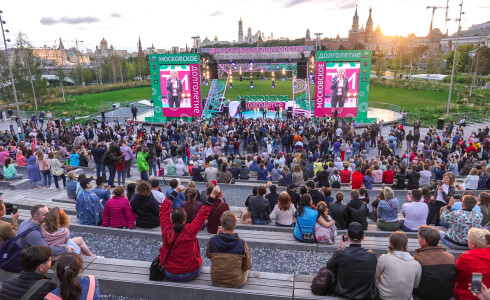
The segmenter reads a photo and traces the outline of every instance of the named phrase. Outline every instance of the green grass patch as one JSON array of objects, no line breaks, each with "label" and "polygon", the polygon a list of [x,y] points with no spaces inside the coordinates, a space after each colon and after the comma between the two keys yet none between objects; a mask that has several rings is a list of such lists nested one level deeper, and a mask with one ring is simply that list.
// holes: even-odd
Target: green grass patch
[{"label": "green grass patch", "polygon": [[140,87],[136,88],[126,89],[92,94],[78,95],[72,96],[71,99],[76,100],[80,104],[85,104],[88,106],[99,106],[100,102],[114,102],[112,103],[121,102],[132,101],[136,100],[151,99],[152,96],[151,91],[151,87]]}]

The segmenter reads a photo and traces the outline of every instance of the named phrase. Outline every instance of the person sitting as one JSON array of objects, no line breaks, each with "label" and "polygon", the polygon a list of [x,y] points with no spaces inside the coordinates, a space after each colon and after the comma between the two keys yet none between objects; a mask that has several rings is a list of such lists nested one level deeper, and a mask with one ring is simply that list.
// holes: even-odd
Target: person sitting
[{"label": "person sitting", "polygon": [[420,283],[418,287],[412,293],[418,298],[423,299],[446,300],[452,297],[456,276],[456,272],[455,257],[446,251],[443,247],[439,246],[440,234],[436,228],[425,225],[421,225],[418,230],[418,241],[421,248],[416,249],[417,254],[414,255],[414,259],[419,262],[422,268],[422,273]]},{"label": "person sitting", "polygon": [[405,181],[407,177],[405,168],[401,166],[399,166],[397,170],[397,172],[394,178],[395,179],[395,183],[390,187],[393,189],[397,189],[401,190],[405,189]]},{"label": "person sitting", "polygon": [[240,169],[239,167],[240,173],[239,178],[243,180],[248,180],[250,177],[250,170],[248,166],[246,164],[244,160],[243,161],[242,159]]},{"label": "person sitting", "polygon": [[370,200],[369,195],[366,189],[367,188],[361,187],[359,190],[360,197],[358,198],[362,201],[367,204],[369,204]]},{"label": "person sitting", "polygon": [[296,225],[293,233],[295,238],[300,241],[303,241],[303,235],[308,233],[313,234],[314,232],[316,222],[325,227],[331,226],[318,212],[314,207],[312,203],[312,197],[308,194],[301,195],[296,215]]},{"label": "person sitting", "polygon": [[134,183],[128,183],[126,187],[126,197],[130,202],[133,199],[136,193],[136,184]]},{"label": "person sitting", "polygon": [[361,168],[358,167],[354,173],[352,175],[352,181],[351,185],[352,189],[360,189],[363,183],[364,177],[361,172]]},{"label": "person sitting", "polygon": [[369,210],[366,203],[365,203],[359,199],[359,193],[356,189],[351,192],[351,199],[347,205],[347,224],[354,222],[361,223],[366,231],[368,224],[367,221],[367,215],[369,214]]},{"label": "person sitting", "polygon": [[432,177],[432,173],[433,172],[429,171],[429,165],[424,163],[423,170],[419,172],[420,176],[419,181],[419,187],[430,186]]},{"label": "person sitting", "polygon": [[233,175],[231,171],[227,169],[226,165],[224,163],[221,168],[220,172],[218,172],[218,183],[230,183],[233,177]]},{"label": "person sitting", "polygon": [[441,208],[441,220],[449,225],[448,231],[445,233],[441,232],[441,240],[448,246],[453,249],[468,250],[467,235],[469,230],[473,227],[479,227],[482,219],[482,214],[473,210],[477,203],[476,197],[469,195],[465,195],[462,201],[462,210],[452,211],[451,208],[455,201],[453,197],[451,197],[447,206]]},{"label": "person sitting", "polygon": [[47,295],[47,299],[75,299],[86,300],[91,299],[96,300],[100,300],[102,296],[101,295],[98,281],[93,275],[83,276],[79,276],[83,269],[83,261],[81,257],[74,253],[67,253],[60,257],[56,264],[55,271],[60,285],[57,288]]},{"label": "person sitting", "polygon": [[160,266],[164,269],[165,278],[171,281],[187,282],[196,279],[200,273],[202,261],[197,235],[199,231],[203,226],[209,214],[214,201],[221,191],[218,186],[214,187],[209,197],[205,199],[202,207],[195,218],[191,223],[186,225],[186,215],[185,210],[180,207],[172,209],[172,202],[179,193],[185,190],[184,186],[179,185],[175,189],[165,200],[159,209],[160,223],[162,235],[162,246],[159,251]]},{"label": "person sitting", "polygon": [[412,299],[412,290],[418,287],[420,283],[422,271],[421,265],[412,257],[408,251],[408,238],[404,232],[398,231],[391,234],[389,240],[388,254],[384,254],[379,257],[376,269],[376,277],[379,294],[380,299]]},{"label": "person sitting", "polygon": [[204,175],[207,181],[217,181],[218,179],[218,169],[216,168],[215,167],[214,161],[210,161],[212,162],[209,162],[209,167],[206,168],[204,172]]},{"label": "person sitting", "polygon": [[292,174],[289,169],[287,165],[285,165],[284,167],[283,165],[283,170],[281,174],[282,176],[282,177],[279,182],[280,185],[285,186],[289,186],[292,184],[293,184],[292,178]]},{"label": "person sitting", "polygon": [[292,182],[299,186],[303,186],[305,183],[303,175],[303,171],[301,170],[301,166],[298,164],[297,164],[294,169],[294,173],[292,175]]},{"label": "person sitting", "polygon": [[[206,225],[208,233],[216,234],[219,226],[221,226],[220,219],[221,215],[226,211],[230,210],[229,205],[224,200],[222,191],[213,198],[215,198],[207,219],[207,223]],[[201,197],[205,200],[210,197],[216,185],[211,183],[207,193],[206,192],[206,197]]]},{"label": "person sitting", "polygon": [[456,263],[457,270],[456,281],[454,289],[454,296],[458,299],[479,299],[472,295],[468,288],[472,280],[472,273],[479,273],[483,274],[482,283],[487,286],[490,286],[490,265],[490,231],[478,228],[471,228],[468,232],[467,238],[469,250],[460,255]]},{"label": "person sitting", "polygon": [[250,197],[249,206],[253,224],[268,224],[272,221],[269,216],[271,214],[271,210],[270,205],[268,200],[264,198],[267,190],[266,186],[262,185],[258,187],[257,196]]},{"label": "person sitting", "polygon": [[12,159],[10,158],[6,158],[5,161],[5,163],[3,167],[3,174],[5,179],[8,180],[22,179],[23,177],[23,175],[22,174],[18,174],[16,169],[12,162]]},{"label": "person sitting", "polygon": [[[364,226],[356,222],[352,222],[348,227],[346,238],[349,240],[345,242],[342,237],[340,240],[340,249],[334,252],[328,261],[326,266],[336,275],[336,282],[333,290],[338,295],[350,299],[376,299],[378,294],[375,278],[376,273],[377,259],[376,254],[372,251],[363,249],[361,243],[364,238]],[[350,247],[346,247],[348,242]]]},{"label": "person sitting", "polygon": [[[172,208],[180,207],[184,201],[185,200],[185,196],[182,192],[178,194],[178,195],[174,200],[172,204],[173,206]],[[172,179],[170,182],[170,186],[167,190],[165,194],[166,197],[168,197],[175,189],[179,184],[179,180],[175,179]],[[158,201],[160,205],[163,201],[159,202],[157,198],[157,203]]]},{"label": "person sitting", "polygon": [[324,201],[320,201],[316,206],[318,211],[319,216],[326,222],[328,226],[326,227],[322,225],[317,221],[315,225],[315,236],[318,243],[328,244],[329,245],[333,245],[335,241],[337,228],[336,230],[335,222],[332,218],[328,213],[329,213],[327,205]]},{"label": "person sitting", "polygon": [[333,196],[332,198],[332,191],[329,187],[325,187],[321,189],[323,190],[323,192],[324,200],[327,205],[328,208],[330,208],[330,206],[335,200]]},{"label": "person sitting", "polygon": [[235,231],[237,223],[237,216],[231,211],[225,211],[220,218],[221,225],[219,228],[216,236],[211,237],[207,245],[206,255],[211,261],[211,280],[213,285],[218,287],[239,288],[246,283],[252,264],[249,248],[245,240],[239,238]]},{"label": "person sitting", "polygon": [[205,180],[201,172],[204,172],[204,168],[202,164],[200,166],[199,162],[195,161],[194,163],[194,167],[192,169],[192,181],[200,182],[204,182]]},{"label": "person sitting", "polygon": [[385,187],[383,190],[385,200],[380,201],[377,207],[377,216],[378,220],[377,224],[379,229],[385,231],[395,231],[399,229],[401,225],[400,221],[398,219],[398,203],[394,197],[394,193],[391,188]]},{"label": "person sitting", "polygon": [[316,185],[314,181],[312,180],[308,180],[306,183],[307,191],[308,189],[308,194],[312,197],[313,205],[317,205],[320,201],[324,201],[324,196],[321,192],[316,189]]},{"label": "person sitting", "polygon": [[178,159],[176,166],[175,164],[176,170],[176,174],[177,176],[181,176],[188,175],[188,169],[184,163],[185,162],[181,159]]},{"label": "person sitting", "polygon": [[183,202],[181,206],[185,211],[187,216],[186,221],[187,224],[191,223],[197,215],[199,211],[202,206],[202,203],[198,201],[197,200],[199,194],[197,190],[194,188],[188,188],[187,190],[186,188],[187,196],[186,201]]},{"label": "person sitting", "polygon": [[342,230],[343,230],[347,228],[347,208],[346,206],[342,204],[342,202],[344,198],[344,194],[341,192],[337,192],[335,196],[335,202],[331,204],[330,203],[330,207],[329,212],[335,222],[337,229]]},{"label": "person sitting", "polygon": [[401,212],[404,216],[404,220],[401,220],[401,229],[406,232],[417,232],[419,227],[426,224],[427,217],[428,213],[428,205],[425,203],[420,201],[422,197],[422,192],[417,189],[412,189],[411,194],[407,194],[407,198],[406,203],[402,204]]},{"label": "person sitting", "polygon": [[156,199],[152,195],[150,186],[146,181],[141,181],[136,188],[136,194],[130,202],[131,207],[136,215],[136,226],[143,228],[153,228],[158,227],[160,222],[159,213],[159,209],[160,205]]},{"label": "person sitting", "polygon": [[102,205],[105,206],[107,201],[111,198],[110,186],[104,187],[104,185],[105,181],[103,177],[98,177],[96,180],[96,187],[91,190],[91,192],[95,193],[102,201]]},{"label": "person sitting", "polygon": [[274,207],[270,215],[270,219],[275,221],[275,226],[286,227],[293,227],[295,224],[295,219],[296,209],[292,202],[288,192],[280,192],[277,202]]},{"label": "person sitting", "polygon": [[486,229],[490,229],[490,194],[485,192],[481,192],[479,195],[479,202],[478,200],[480,210],[482,214],[482,219],[481,226]]},{"label": "person sitting", "polygon": [[22,153],[22,150],[18,150],[16,156],[16,160],[17,166],[27,166],[26,158],[25,157]]},{"label": "person sitting", "polygon": [[345,163],[343,166],[344,169],[340,171],[340,177],[341,183],[350,183],[351,181],[351,172],[349,169],[349,164]]},{"label": "person sitting", "polygon": [[[28,299],[33,300],[43,300],[46,295],[51,291],[56,288],[56,283],[50,280],[45,274],[50,270],[51,264],[51,249],[47,246],[34,246],[24,249],[20,253],[20,261],[22,268],[22,272],[17,276],[11,276],[3,282],[0,292],[0,299],[27,299],[25,296],[28,292],[34,290],[32,294]],[[37,284],[39,285],[36,290],[33,286]],[[39,281],[43,279],[43,283]]]},{"label": "person sitting", "polygon": [[269,180],[268,173],[266,168],[264,164],[265,163],[261,163],[257,172],[257,180],[260,180],[265,181]]},{"label": "person sitting", "polygon": [[76,206],[77,216],[80,224],[98,226],[101,222],[103,210],[103,206],[99,197],[95,193],[91,192],[93,185],[91,178],[86,178],[81,180],[80,184],[83,190],[83,191],[78,194],[77,199]]},{"label": "person sitting", "polygon": [[2,200],[2,196],[0,196],[0,245],[8,238],[13,238],[16,236],[18,228],[18,220],[20,214],[18,210],[16,213],[11,212],[10,217],[11,215],[11,223],[5,221],[1,219],[5,214],[6,213],[6,209],[5,205]]},{"label": "person sitting", "polygon": [[371,190],[373,187],[374,178],[372,173],[371,169],[367,169],[365,174],[366,174],[363,178],[363,182],[365,189],[367,189]]},{"label": "person sitting", "polygon": [[278,202],[279,195],[277,192],[277,186],[275,185],[270,185],[269,189],[270,191],[271,192],[264,197],[268,200],[271,210],[272,211],[277,204]]},{"label": "person sitting", "polygon": [[160,182],[156,179],[151,179],[150,181],[152,196],[156,199],[159,204],[163,203],[165,196],[160,190]]},{"label": "person sitting", "polygon": [[386,167],[386,171],[384,171],[382,176],[383,182],[383,183],[388,184],[393,184],[394,180],[394,173],[392,169],[391,165],[387,165]]},{"label": "person sitting", "polygon": [[75,172],[74,171],[70,171],[67,175],[68,178],[66,183],[67,195],[69,199],[76,199],[77,186],[78,184],[77,180],[77,176]]},{"label": "person sitting", "polygon": [[130,228],[130,229],[135,227],[136,216],[133,211],[130,204],[129,200],[125,197],[124,193],[125,191],[123,186],[117,186],[113,191],[113,197],[109,199],[104,207],[102,218],[102,227],[121,228]]},{"label": "person sitting", "polygon": [[478,170],[476,168],[472,168],[470,172],[466,177],[464,180],[464,186],[466,190],[477,190],[478,188],[479,176],[476,174],[478,174]]},{"label": "person sitting", "polygon": [[374,167],[373,176],[374,180],[373,183],[378,184],[383,182],[383,172],[380,168],[378,164],[375,164]]}]

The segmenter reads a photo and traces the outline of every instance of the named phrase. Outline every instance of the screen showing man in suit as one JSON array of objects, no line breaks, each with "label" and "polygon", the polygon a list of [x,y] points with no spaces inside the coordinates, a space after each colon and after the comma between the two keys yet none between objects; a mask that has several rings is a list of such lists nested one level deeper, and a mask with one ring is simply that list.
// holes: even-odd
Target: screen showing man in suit
[{"label": "screen showing man in suit", "polygon": [[359,74],[360,72],[360,62],[337,62],[335,63],[327,63],[326,66],[325,89],[325,108],[342,108],[344,107],[353,108],[358,106]]},{"label": "screen showing man in suit", "polygon": [[160,68],[161,83],[162,105],[163,108],[169,108],[173,110],[180,108],[191,108],[190,76],[190,70],[188,65],[161,65]]}]

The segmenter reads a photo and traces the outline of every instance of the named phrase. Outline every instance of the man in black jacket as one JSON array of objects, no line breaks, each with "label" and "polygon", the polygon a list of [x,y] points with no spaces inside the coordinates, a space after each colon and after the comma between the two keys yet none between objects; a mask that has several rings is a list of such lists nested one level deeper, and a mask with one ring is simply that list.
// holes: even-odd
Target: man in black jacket
[{"label": "man in black jacket", "polygon": [[306,183],[308,193],[311,197],[314,205],[316,206],[320,201],[324,201],[324,197],[322,193],[317,190],[316,187],[315,182],[311,180],[308,180]]},{"label": "man in black jacket", "polygon": [[342,68],[338,68],[337,72],[337,76],[332,79],[331,88],[332,92],[331,107],[333,108],[338,106],[339,107],[344,107],[345,100],[347,100],[348,84],[348,80],[345,76],[345,69],[341,67]]},{"label": "man in black jacket", "polygon": [[361,243],[364,238],[364,230],[362,225],[356,222],[354,222],[349,225],[347,234],[348,242],[351,246],[347,247],[347,242],[343,242],[343,236],[340,240],[340,249],[334,253],[327,263],[327,268],[336,274],[336,284],[334,288],[335,293],[343,297],[350,299],[357,299],[361,300],[368,299],[376,299],[378,293],[375,280],[377,260],[375,253],[370,250],[366,250],[361,247]]},{"label": "man in black jacket", "polygon": [[96,144],[95,142],[90,150],[92,155],[93,156],[96,167],[96,178],[103,177],[105,181],[106,179],[106,167],[103,162],[103,158],[104,154],[107,150],[107,145],[106,147],[105,142],[103,142]]},{"label": "man in black jacket", "polygon": [[8,300],[13,299],[20,299],[29,292],[32,295],[27,299],[34,300],[42,300],[50,292],[55,289],[57,285],[47,277],[43,275],[48,272],[51,266],[51,249],[47,246],[33,246],[22,250],[20,255],[22,268],[22,272],[17,276],[13,276],[5,281],[0,292],[0,299],[4,299]]}]

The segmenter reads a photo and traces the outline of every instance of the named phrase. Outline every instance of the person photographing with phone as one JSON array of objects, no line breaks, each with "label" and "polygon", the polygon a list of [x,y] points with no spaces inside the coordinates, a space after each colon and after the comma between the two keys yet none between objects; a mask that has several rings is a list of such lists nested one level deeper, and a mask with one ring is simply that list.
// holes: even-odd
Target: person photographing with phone
[{"label": "person photographing with phone", "polygon": [[[10,204],[4,204],[2,198],[2,193],[0,193],[0,246],[4,242],[5,238],[12,238],[16,236],[18,228],[18,224],[19,214],[17,207]],[[11,215],[11,223],[2,220],[3,215]]]}]

